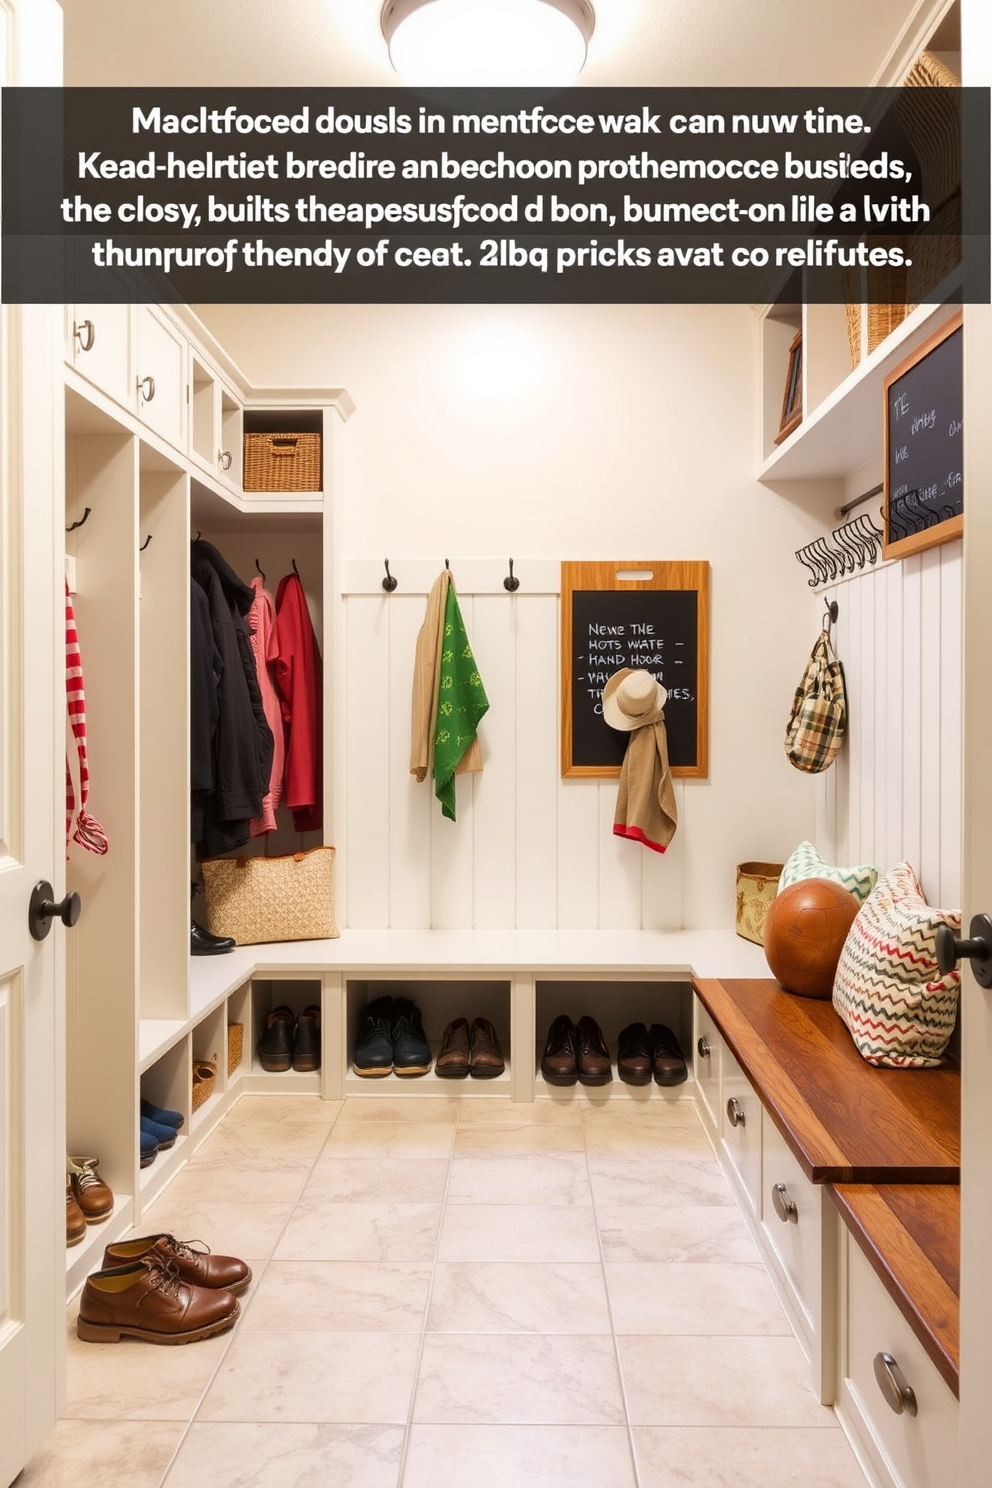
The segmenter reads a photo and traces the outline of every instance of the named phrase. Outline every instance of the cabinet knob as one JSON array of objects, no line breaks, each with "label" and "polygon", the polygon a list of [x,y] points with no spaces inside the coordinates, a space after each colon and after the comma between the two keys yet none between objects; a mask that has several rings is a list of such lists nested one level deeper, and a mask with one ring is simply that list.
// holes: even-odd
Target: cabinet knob
[{"label": "cabinet knob", "polygon": [[35,940],[40,941],[48,937],[52,920],[57,917],[66,927],[71,928],[78,922],[81,911],[81,901],[78,893],[69,891],[60,902],[54,902],[52,885],[46,880],[36,882],[29,900],[28,921],[30,933]]},{"label": "cabinet knob", "polygon": [[155,381],[153,376],[149,375],[137,380],[137,386],[140,393],[145,402],[150,402],[154,399],[155,393]]},{"label": "cabinet knob", "polygon": [[746,1118],[745,1111],[739,1100],[735,1097],[729,1097],[726,1108],[728,1120],[733,1127],[746,1126]]},{"label": "cabinet knob", "polygon": [[95,326],[91,319],[86,319],[80,322],[75,322],[73,328],[74,337],[79,343],[80,351],[87,352],[92,349],[95,341]]},{"label": "cabinet knob", "polygon": [[894,1357],[886,1352],[880,1352],[875,1355],[873,1368],[876,1381],[887,1403],[896,1414],[905,1413],[915,1417],[918,1409],[915,1393],[907,1381]]},{"label": "cabinet knob", "polygon": [[233,462],[233,455],[231,451],[227,450],[218,451],[218,461],[221,469],[226,472],[230,469]]},{"label": "cabinet knob", "polygon": [[711,1057],[711,1047],[708,1040],[704,1037],[700,1037],[697,1041],[697,1050],[698,1054],[701,1059],[707,1059]]},{"label": "cabinet knob", "polygon": [[939,969],[945,975],[954,970],[958,959],[972,959],[975,979],[984,988],[992,988],[992,917],[986,914],[978,914],[971,919],[969,939],[958,939],[948,925],[939,925],[936,935],[936,957]]},{"label": "cabinet knob", "polygon": [[796,1203],[788,1193],[786,1185],[782,1183],[775,1183],[772,1188],[772,1201],[775,1212],[779,1219],[784,1222],[798,1223],[798,1209]]}]

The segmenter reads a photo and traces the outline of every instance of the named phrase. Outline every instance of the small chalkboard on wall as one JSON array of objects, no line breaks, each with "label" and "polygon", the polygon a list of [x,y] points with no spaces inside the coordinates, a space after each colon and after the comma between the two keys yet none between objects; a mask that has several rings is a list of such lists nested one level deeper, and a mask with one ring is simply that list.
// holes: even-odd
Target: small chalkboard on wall
[{"label": "small chalkboard on wall", "polygon": [[884,380],[884,557],[903,557],[952,540],[962,535],[964,516],[963,459],[963,342],[962,315],[959,311]]},{"label": "small chalkboard on wall", "polygon": [[706,778],[708,771],[708,600],[709,566],[707,562],[563,562],[561,585],[562,643],[562,775],[568,777],[618,777],[629,736],[610,727],[602,717],[602,689],[610,677],[623,667],[647,668],[668,690],[665,717],[671,775]]}]

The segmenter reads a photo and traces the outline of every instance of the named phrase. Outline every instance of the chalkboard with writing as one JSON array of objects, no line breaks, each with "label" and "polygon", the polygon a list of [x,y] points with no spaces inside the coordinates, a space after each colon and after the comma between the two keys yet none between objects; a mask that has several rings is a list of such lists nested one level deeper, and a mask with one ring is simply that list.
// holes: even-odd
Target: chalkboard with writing
[{"label": "chalkboard with writing", "polygon": [[959,537],[963,530],[963,342],[962,317],[959,311],[885,379],[884,556],[905,556]]},{"label": "chalkboard with writing", "polygon": [[647,668],[668,692],[664,715],[672,776],[706,777],[708,770],[708,566],[705,562],[637,562],[566,562],[562,564],[562,775],[570,776],[618,777],[629,736],[610,727],[603,719],[601,698],[604,685],[615,672],[627,667]]}]

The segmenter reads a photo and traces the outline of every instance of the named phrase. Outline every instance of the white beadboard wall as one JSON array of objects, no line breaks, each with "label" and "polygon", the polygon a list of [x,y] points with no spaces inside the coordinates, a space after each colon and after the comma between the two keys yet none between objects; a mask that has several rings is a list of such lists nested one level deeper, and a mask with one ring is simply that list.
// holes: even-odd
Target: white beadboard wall
[{"label": "white beadboard wall", "polygon": [[915,868],[930,903],[959,910],[962,902],[962,562],[960,541],[829,584],[815,599],[821,616],[825,599],[836,599],[840,608],[833,639],[845,669],[850,718],[849,736],[835,766],[818,781],[817,843],[824,856],[843,863],[873,862],[883,870],[905,858]]}]

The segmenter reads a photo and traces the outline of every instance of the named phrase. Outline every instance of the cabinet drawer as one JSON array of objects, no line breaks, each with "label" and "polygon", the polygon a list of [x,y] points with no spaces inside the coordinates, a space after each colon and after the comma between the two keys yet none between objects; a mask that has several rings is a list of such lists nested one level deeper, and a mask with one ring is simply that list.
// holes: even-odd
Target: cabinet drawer
[{"label": "cabinet drawer", "polygon": [[832,1208],[825,1216],[823,1188],[809,1182],[780,1133],[766,1113],[764,1117],[762,1144],[761,1226],[764,1238],[811,1344],[820,1334],[820,1303],[823,1254],[822,1238],[824,1218],[833,1222]]},{"label": "cabinet drawer", "polygon": [[[937,1484],[957,1482],[958,1430],[958,1404],[852,1237],[846,1234],[847,1264],[845,1383],[851,1403],[867,1435],[869,1448],[896,1488],[933,1488]],[[915,1396],[916,1414],[894,1411],[875,1376],[875,1360],[882,1352],[892,1357]]]},{"label": "cabinet drawer", "polygon": [[133,407],[133,386],[131,370],[130,325],[131,307],[126,304],[73,304],[66,308],[66,361],[80,374],[123,407]]},{"label": "cabinet drawer", "polygon": [[151,308],[142,305],[137,311],[137,328],[135,381],[138,417],[148,426],[174,447],[181,450],[186,448],[187,371],[186,366],[187,344],[177,331],[158,318]]},{"label": "cabinet drawer", "polygon": [[692,1067],[701,1116],[712,1138],[716,1139],[720,1130],[720,1094],[722,1038],[714,1022],[698,998],[694,996]]},{"label": "cabinet drawer", "polygon": [[722,1147],[740,1182],[743,1194],[755,1215],[759,1213],[761,1173],[762,1109],[760,1100],[728,1048],[724,1045],[721,1051],[721,1076],[720,1091],[722,1107]]}]

